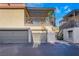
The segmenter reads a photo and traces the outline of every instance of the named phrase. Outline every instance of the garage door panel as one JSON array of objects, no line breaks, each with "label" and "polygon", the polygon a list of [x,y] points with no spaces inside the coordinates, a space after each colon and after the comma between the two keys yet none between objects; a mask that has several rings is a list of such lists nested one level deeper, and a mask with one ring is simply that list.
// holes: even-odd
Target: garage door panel
[{"label": "garage door panel", "polygon": [[28,31],[0,31],[0,43],[27,43],[28,41]]}]

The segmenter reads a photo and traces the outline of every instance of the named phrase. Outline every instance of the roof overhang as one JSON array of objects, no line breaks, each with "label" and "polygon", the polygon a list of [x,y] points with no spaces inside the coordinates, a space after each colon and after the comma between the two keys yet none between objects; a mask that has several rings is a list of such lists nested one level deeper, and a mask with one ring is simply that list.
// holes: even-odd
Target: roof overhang
[{"label": "roof overhang", "polygon": [[76,9],[71,11],[62,18],[64,18],[68,17],[72,15],[73,15],[74,12],[79,12],[79,9]]},{"label": "roof overhang", "polygon": [[25,4],[21,3],[0,3],[0,9],[21,9],[25,8]]}]

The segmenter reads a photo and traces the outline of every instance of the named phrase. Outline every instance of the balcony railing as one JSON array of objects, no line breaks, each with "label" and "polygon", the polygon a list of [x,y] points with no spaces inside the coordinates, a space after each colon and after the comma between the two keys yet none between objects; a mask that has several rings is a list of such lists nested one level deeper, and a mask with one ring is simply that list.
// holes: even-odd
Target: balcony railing
[{"label": "balcony railing", "polygon": [[79,27],[79,20],[70,20],[64,23],[60,26],[60,29],[68,28]]},{"label": "balcony railing", "polygon": [[47,25],[51,25],[49,24],[54,25],[54,18],[50,19],[47,17],[31,17],[30,19],[27,17],[25,17],[25,22],[24,20],[25,24],[26,25],[37,26],[41,26],[42,24]]}]

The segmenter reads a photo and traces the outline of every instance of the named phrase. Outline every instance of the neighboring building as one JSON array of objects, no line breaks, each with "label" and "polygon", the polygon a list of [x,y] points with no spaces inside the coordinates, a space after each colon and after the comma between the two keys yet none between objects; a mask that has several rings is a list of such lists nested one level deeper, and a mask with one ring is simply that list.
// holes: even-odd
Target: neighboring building
[{"label": "neighboring building", "polygon": [[63,34],[63,39],[69,42],[75,43],[79,43],[79,35],[78,37],[79,33],[78,35],[79,31],[79,10],[74,10],[72,11],[65,16],[64,16],[62,21],[59,23],[61,23],[60,26],[60,32],[64,33]]},{"label": "neighboring building", "polygon": [[50,8],[28,8],[24,5],[26,4],[20,4],[22,3],[18,4],[13,3],[9,4],[11,3],[8,3],[4,4],[0,4],[0,34],[1,32],[0,37],[0,43],[26,43],[31,42],[29,43],[34,42],[38,42],[43,43],[52,42],[56,39],[55,36],[55,18],[54,14],[55,16],[54,11],[56,9]]}]

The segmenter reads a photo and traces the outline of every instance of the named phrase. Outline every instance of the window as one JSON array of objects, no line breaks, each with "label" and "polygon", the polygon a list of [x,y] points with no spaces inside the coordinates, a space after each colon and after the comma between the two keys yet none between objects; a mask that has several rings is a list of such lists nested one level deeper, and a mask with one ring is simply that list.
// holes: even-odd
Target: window
[{"label": "window", "polygon": [[41,21],[41,19],[37,17],[33,17],[32,20],[33,24],[36,25],[40,25]]},{"label": "window", "polygon": [[76,11],[75,15],[76,13],[76,16],[79,15],[79,11]]}]

